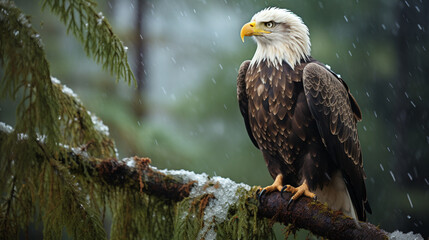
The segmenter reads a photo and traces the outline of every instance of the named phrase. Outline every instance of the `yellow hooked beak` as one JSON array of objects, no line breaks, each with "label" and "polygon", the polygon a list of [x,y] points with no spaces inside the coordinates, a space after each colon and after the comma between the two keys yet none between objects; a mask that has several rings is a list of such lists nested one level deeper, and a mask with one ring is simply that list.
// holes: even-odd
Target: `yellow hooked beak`
[{"label": "yellow hooked beak", "polygon": [[240,35],[243,42],[244,42],[244,36],[248,36],[261,35],[265,33],[272,33],[268,31],[262,29],[257,26],[256,22],[250,22],[248,23],[247,23],[242,27]]}]

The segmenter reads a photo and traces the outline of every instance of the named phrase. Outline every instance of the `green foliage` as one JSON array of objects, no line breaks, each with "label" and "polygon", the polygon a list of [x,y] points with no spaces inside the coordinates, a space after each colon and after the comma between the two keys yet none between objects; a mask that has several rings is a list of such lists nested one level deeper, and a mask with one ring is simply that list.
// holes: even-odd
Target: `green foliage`
[{"label": "green foliage", "polygon": [[[32,28],[28,17],[24,14],[10,2],[1,2],[0,20],[1,24],[0,28],[1,34],[0,57],[1,63],[4,68],[4,75],[2,79],[1,93],[3,97],[10,97],[14,99],[22,97],[17,109],[17,120],[15,128],[15,132],[25,134],[34,145],[38,136],[42,136],[48,148],[53,149],[59,143],[66,144],[73,147],[92,142],[95,156],[108,156],[115,157],[113,144],[104,133],[97,131],[89,114],[78,100],[64,91],[64,87],[57,83],[52,83],[48,65],[41,40],[36,31]],[[10,135],[10,138],[2,142],[2,149],[12,149],[17,139],[17,135]],[[1,169],[2,173],[10,172],[10,166],[6,162]],[[122,54],[121,50],[115,54]],[[3,151],[11,153],[13,151]]]},{"label": "green foliage", "polygon": [[[80,100],[76,98],[66,86],[62,86],[59,82],[54,82],[53,84],[55,91],[59,92],[57,101],[59,102],[62,110],[59,115],[58,119],[62,124],[60,125],[62,137],[61,142],[65,142],[72,146],[78,146],[89,153],[92,156],[102,158],[110,157],[115,158],[116,150],[113,141],[108,136],[108,132],[100,128],[105,127],[100,120],[85,109]],[[83,142],[84,146],[80,146]]]},{"label": "green foliage", "polygon": [[194,198],[187,198],[182,201],[178,203],[176,215],[174,221],[175,228],[174,235],[173,239],[179,240],[180,239],[197,239],[198,235],[204,224],[203,216],[202,211],[203,213],[204,209],[200,209],[200,201],[207,199],[210,195],[204,194],[205,195],[198,196]]},{"label": "green foliage", "polygon": [[228,220],[221,224],[218,229],[218,238],[221,239],[275,239],[272,230],[272,224],[270,224],[268,220],[258,218],[257,216],[258,204],[255,196],[254,195],[258,187],[253,187],[249,192],[243,189],[239,189],[236,193],[240,195],[240,198],[234,206],[229,209]]},{"label": "green foliage", "polygon": [[[89,113],[72,92],[51,76],[43,45],[39,35],[32,27],[29,17],[25,15],[11,1],[0,1],[0,44],[1,84],[0,89],[2,98],[10,98],[19,102],[16,112],[16,124],[10,134],[2,135],[0,143],[0,189],[1,193],[0,204],[0,239],[18,239],[20,230],[27,229],[29,224],[36,219],[41,219],[44,224],[44,239],[58,239],[62,236],[64,226],[69,235],[76,239],[106,239],[99,211],[100,191],[99,186],[89,179],[89,173],[80,178],[72,175],[69,170],[60,163],[60,159],[67,162],[73,161],[64,153],[71,149],[76,152],[84,152],[92,157],[103,158],[116,158],[115,144],[109,137],[104,125],[93,115]],[[73,14],[69,13],[72,19],[77,18],[87,20],[92,29],[76,28],[71,20],[67,27],[85,43],[87,53],[92,53],[99,62],[113,74],[130,82],[134,77],[127,63],[126,53],[122,44],[112,32],[108,23],[104,19],[95,31],[93,25],[99,18],[92,14],[88,15],[85,11],[94,11],[93,4],[66,4],[75,7]],[[60,5],[45,1],[55,11]],[[87,166],[82,165],[82,171],[86,172]],[[98,193],[94,194],[94,189],[98,189]],[[68,17],[61,17],[65,22]]]},{"label": "green foliage", "polygon": [[168,200],[159,198],[128,190],[120,190],[117,189],[112,192],[111,205],[114,218],[113,216],[111,239],[115,240],[142,239],[171,239],[174,225],[173,226],[173,221],[175,209],[175,202]]},{"label": "green foliage", "polygon": [[101,12],[97,13],[94,9],[96,5],[92,0],[79,0],[75,1],[61,0],[45,0],[43,3],[43,7],[48,6],[52,12],[58,15],[63,23],[67,26],[67,32],[72,32],[84,45],[84,50],[89,56],[93,56],[97,63],[102,63],[103,68],[109,70],[112,75],[115,75],[117,80],[123,78],[129,85],[133,80],[135,83],[135,78],[129,66],[126,53],[127,53],[127,49],[113,32],[112,28],[104,17]]},{"label": "green foliage", "polygon": [[[60,139],[59,127],[56,123],[60,108],[58,100],[57,102],[58,93],[53,88],[50,78],[49,66],[44,52],[42,43],[37,33],[32,27],[28,16],[26,16],[10,2],[3,2],[0,5],[0,62],[4,69],[4,74],[1,80],[1,96],[15,99],[19,96],[23,96],[22,97],[17,109],[17,122],[15,128],[17,132],[26,133],[30,139],[36,139],[36,132],[46,135],[49,147],[53,145]],[[16,139],[9,139],[13,142],[8,144],[16,143]]]},{"label": "green foliage", "polygon": [[60,152],[57,156],[51,156],[44,144],[39,144],[37,148],[32,149],[31,140],[18,140],[14,148],[17,152],[13,156],[13,163],[21,164],[22,168],[18,169],[12,164],[13,175],[6,179],[5,183],[2,187],[3,196],[0,200],[1,211],[0,216],[0,239],[18,239],[20,230],[28,229],[28,225],[35,220],[42,220],[44,224],[43,234],[45,239],[60,239],[64,227],[67,233],[75,239],[105,239],[106,237],[101,220],[100,213],[96,205],[97,199],[92,198],[90,184],[86,184],[85,177],[77,177],[71,174],[69,170],[54,158],[59,157],[64,158]]},{"label": "green foliage", "polygon": [[42,187],[39,187],[39,194],[42,219],[45,224],[43,234],[45,239],[60,239],[62,234],[63,227],[65,227],[69,236],[73,237],[73,239],[106,239],[106,234],[103,228],[99,211],[94,205],[94,201],[90,201],[89,196],[87,194],[88,189],[84,190],[79,182],[69,173],[68,169],[54,160],[45,161],[42,171],[39,181]]}]

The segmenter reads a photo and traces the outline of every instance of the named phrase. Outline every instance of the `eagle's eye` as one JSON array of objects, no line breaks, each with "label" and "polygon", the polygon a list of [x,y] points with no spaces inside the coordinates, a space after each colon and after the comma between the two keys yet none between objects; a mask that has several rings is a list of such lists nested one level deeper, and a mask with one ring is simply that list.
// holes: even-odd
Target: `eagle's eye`
[{"label": "eagle's eye", "polygon": [[274,27],[276,23],[272,21],[268,21],[270,22],[266,22],[264,23],[266,27],[270,28]]}]

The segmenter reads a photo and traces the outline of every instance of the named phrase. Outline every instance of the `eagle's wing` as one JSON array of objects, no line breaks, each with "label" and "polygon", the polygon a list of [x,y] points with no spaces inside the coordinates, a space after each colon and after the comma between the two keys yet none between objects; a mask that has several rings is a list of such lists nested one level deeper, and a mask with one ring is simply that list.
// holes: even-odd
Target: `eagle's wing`
[{"label": "eagle's wing", "polygon": [[365,210],[371,212],[367,199],[364,181],[365,175],[363,170],[361,150],[358,135],[356,123],[361,119],[361,113],[358,105],[350,93],[346,84],[339,78],[327,69],[316,63],[310,63],[304,68],[303,77],[303,84],[306,97],[309,108],[312,115],[316,121],[321,138],[330,156],[334,162],[341,170],[359,220],[366,220]]},{"label": "eagle's wing", "polygon": [[255,146],[259,149],[259,147],[251,131],[249,120],[248,107],[248,99],[246,91],[246,84],[245,82],[246,74],[250,64],[250,60],[245,60],[240,66],[237,78],[237,97],[239,104],[240,111],[244,119],[247,132],[251,140]]}]

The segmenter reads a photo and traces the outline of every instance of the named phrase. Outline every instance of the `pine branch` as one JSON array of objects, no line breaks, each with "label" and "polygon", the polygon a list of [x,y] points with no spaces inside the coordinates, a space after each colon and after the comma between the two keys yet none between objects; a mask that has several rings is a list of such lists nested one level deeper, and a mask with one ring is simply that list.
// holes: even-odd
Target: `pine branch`
[{"label": "pine branch", "polygon": [[96,3],[90,0],[44,0],[43,5],[44,9],[47,5],[52,12],[58,15],[67,28],[67,32],[72,32],[84,45],[84,49],[88,56],[93,56],[96,62],[102,64],[103,68],[109,70],[111,75],[115,75],[117,80],[121,78],[129,84],[133,81],[136,85],[135,77],[128,63],[127,54],[127,48],[114,33],[110,25],[101,12],[97,13],[95,9]]},{"label": "pine branch", "polygon": [[[189,180],[188,178],[170,174],[166,174],[151,166],[149,159],[135,157],[127,161],[118,161],[114,159],[107,159],[103,160],[90,158],[85,154],[79,154],[72,150],[68,150],[67,156],[60,156],[60,161],[67,166],[71,173],[77,175],[88,174],[89,177],[100,182],[100,183],[121,188],[127,188],[164,198],[176,201],[180,201],[189,196],[192,189],[197,183],[195,180]],[[289,210],[285,208],[291,195],[285,192],[283,199],[278,192],[264,195],[258,207],[258,216],[262,218],[267,218],[285,225],[293,224],[294,229],[303,228],[307,229],[317,235],[333,239],[387,239],[387,232],[369,223],[361,222],[357,223],[352,219],[339,212],[332,211],[325,205],[303,197],[293,202]],[[0,140],[8,133],[0,130]],[[256,196],[254,192],[251,197],[255,203]]]},{"label": "pine branch", "polygon": [[15,99],[23,95],[17,109],[17,122],[15,127],[18,131],[24,132],[32,138],[38,132],[47,136],[48,140],[52,143],[57,142],[60,138],[58,125],[55,124],[60,111],[60,107],[57,100],[57,95],[52,86],[50,79],[49,65],[47,61],[40,36],[32,27],[29,16],[27,16],[11,2],[7,1],[0,1],[0,65],[3,69],[3,75],[1,78],[0,95],[3,97],[9,97]]},{"label": "pine branch", "polygon": [[[55,148],[58,142],[72,146],[76,146],[93,140],[92,148],[97,152],[98,157],[115,156],[114,142],[94,125],[93,116],[85,108],[70,89],[60,84],[58,80],[51,77],[49,67],[41,38],[32,26],[30,19],[10,1],[0,1],[0,68],[5,71],[0,71],[0,96],[15,99],[21,97],[17,110],[15,130],[34,140],[37,134],[44,136],[47,147]],[[101,38],[105,41],[112,41],[118,49],[105,46],[98,55],[99,59],[108,59],[110,51],[123,56],[117,59],[121,62],[120,67],[112,69],[129,81],[132,75],[126,62],[126,56],[122,45],[111,30],[107,22],[103,20],[101,25],[110,30],[107,35],[101,30],[96,30],[94,34],[98,37],[94,40]],[[15,134],[2,145],[6,149],[10,150],[17,139]],[[5,166],[0,172],[10,172],[10,166]],[[84,39],[94,45],[93,38],[88,37]],[[92,5],[85,4],[86,8],[92,9]],[[5,151],[8,155],[13,151]],[[103,49],[108,53],[103,53]],[[108,64],[117,64],[109,62]],[[105,48],[110,49],[108,52]]]}]

